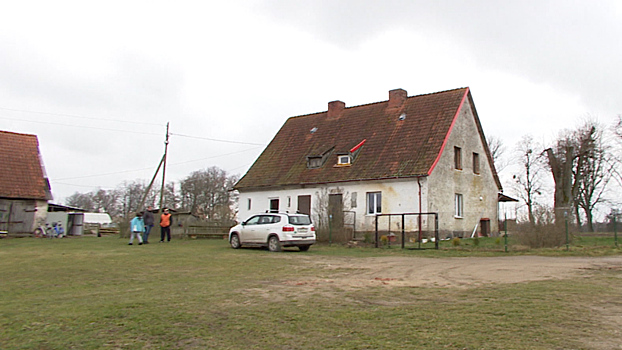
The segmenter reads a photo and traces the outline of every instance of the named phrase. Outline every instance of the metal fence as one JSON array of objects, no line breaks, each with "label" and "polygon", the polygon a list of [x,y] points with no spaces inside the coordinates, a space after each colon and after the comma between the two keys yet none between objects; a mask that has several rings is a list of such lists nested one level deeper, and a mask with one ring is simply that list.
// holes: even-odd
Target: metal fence
[{"label": "metal fence", "polygon": [[423,247],[422,244],[430,241],[434,242],[434,249],[439,249],[439,238],[438,213],[406,213],[384,214],[377,214],[375,218],[375,247],[377,248],[383,245],[400,245],[402,249],[429,249]]}]

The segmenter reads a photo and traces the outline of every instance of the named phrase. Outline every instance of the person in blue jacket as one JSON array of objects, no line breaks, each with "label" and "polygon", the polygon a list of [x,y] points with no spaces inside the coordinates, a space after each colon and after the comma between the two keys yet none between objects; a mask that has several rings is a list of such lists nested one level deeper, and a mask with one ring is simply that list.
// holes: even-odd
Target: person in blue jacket
[{"label": "person in blue jacket", "polygon": [[142,216],[143,215],[141,212],[137,212],[136,217],[131,220],[130,227],[130,238],[129,245],[132,245],[135,235],[138,239],[139,243],[139,245],[143,245],[143,240],[142,236],[145,230],[145,225]]}]

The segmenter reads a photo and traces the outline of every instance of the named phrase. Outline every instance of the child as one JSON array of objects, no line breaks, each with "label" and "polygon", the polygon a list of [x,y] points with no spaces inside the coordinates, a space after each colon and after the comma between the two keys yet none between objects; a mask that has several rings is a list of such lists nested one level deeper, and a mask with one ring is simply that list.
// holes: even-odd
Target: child
[{"label": "child", "polygon": [[145,227],[141,212],[137,212],[136,217],[131,220],[130,227],[130,232],[131,230],[129,245],[133,245],[134,236],[138,237],[139,245],[143,245],[143,240],[142,236],[145,229]]}]

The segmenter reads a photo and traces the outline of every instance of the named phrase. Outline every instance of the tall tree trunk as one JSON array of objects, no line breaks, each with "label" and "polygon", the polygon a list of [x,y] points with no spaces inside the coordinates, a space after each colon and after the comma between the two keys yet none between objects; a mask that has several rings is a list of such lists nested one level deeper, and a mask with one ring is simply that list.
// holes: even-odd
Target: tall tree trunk
[{"label": "tall tree trunk", "polygon": [[565,216],[571,213],[570,208],[573,208],[573,197],[572,192],[573,186],[572,167],[573,161],[574,147],[570,146],[565,146],[565,155],[557,155],[561,158],[562,156],[566,159],[558,159],[551,148],[546,150],[555,185],[554,206],[556,224],[560,225],[565,222]]}]

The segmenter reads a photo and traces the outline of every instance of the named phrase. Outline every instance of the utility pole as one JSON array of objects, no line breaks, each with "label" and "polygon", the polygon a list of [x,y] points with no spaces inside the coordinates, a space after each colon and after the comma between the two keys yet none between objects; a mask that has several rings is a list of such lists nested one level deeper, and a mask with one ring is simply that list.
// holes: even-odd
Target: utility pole
[{"label": "utility pole", "polygon": [[165,149],[163,158],[162,163],[163,168],[162,181],[160,196],[159,207],[159,215],[163,214],[162,213],[162,208],[164,195],[165,183],[166,166],[167,154],[167,150],[169,142],[169,123],[167,122],[166,136],[165,141]]}]

